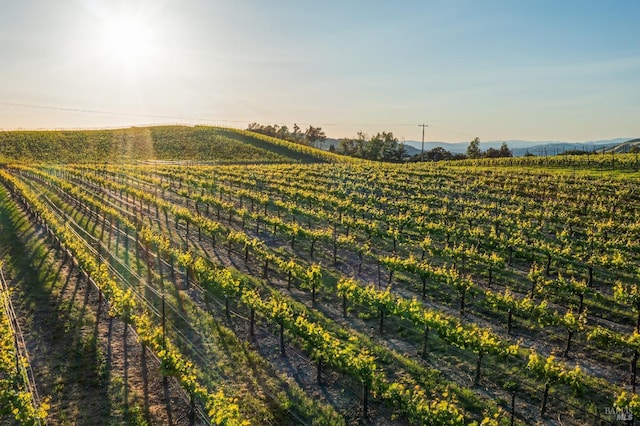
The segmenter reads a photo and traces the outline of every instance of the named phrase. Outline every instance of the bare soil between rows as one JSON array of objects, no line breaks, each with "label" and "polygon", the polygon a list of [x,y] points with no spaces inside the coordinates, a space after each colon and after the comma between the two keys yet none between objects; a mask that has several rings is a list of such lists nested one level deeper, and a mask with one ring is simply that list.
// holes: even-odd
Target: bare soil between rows
[{"label": "bare soil between rows", "polygon": [[[137,341],[135,333],[121,321],[109,315],[107,304],[84,274],[74,265],[71,259],[65,259],[46,235],[41,227],[32,223],[31,227],[16,236],[17,248],[10,253],[17,275],[7,274],[8,281],[14,290],[12,297],[21,326],[40,397],[50,401],[48,424],[77,425],[136,424],[165,425],[190,425],[190,406],[179,386],[169,379],[164,386],[157,358]],[[13,221],[20,222],[27,218],[27,213],[21,211],[13,216]]]}]

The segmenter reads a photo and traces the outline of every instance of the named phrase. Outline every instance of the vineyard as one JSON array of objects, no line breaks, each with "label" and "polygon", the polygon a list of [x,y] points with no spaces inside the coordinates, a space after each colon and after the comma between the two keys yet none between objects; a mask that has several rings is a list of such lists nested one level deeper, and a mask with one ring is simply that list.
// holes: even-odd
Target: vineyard
[{"label": "vineyard", "polygon": [[[334,157],[302,147],[302,154],[316,163],[286,163],[285,151],[271,151],[275,164],[239,165],[171,163],[158,161],[56,165],[5,164],[0,170],[3,204],[17,207],[60,261],[76,265],[98,305],[108,307],[104,315],[122,322],[125,342],[130,329],[142,350],[157,357],[157,380],[172,382],[186,423],[195,424],[448,424],[452,425],[615,424],[621,415],[640,414],[637,369],[640,341],[640,198],[637,188],[637,161],[633,154],[557,160],[518,159],[442,164],[387,165],[361,162],[338,163]],[[0,378],[18,385],[0,388],[0,413],[27,422],[38,424],[54,401],[39,398],[30,379],[27,356],[19,351],[14,325],[1,328]],[[12,324],[11,282],[2,288],[2,323]],[[159,422],[146,408],[139,424]],[[154,135],[154,150],[163,145],[163,135]],[[12,253],[2,253],[9,265]]]},{"label": "vineyard", "polygon": [[336,161],[338,156],[302,145],[242,130],[205,126],[155,126],[123,129],[70,131],[0,131],[0,161],[19,162],[30,161],[63,163],[128,162],[134,160],[159,160],[169,162],[179,160],[206,162],[215,164],[226,163],[275,163]]}]

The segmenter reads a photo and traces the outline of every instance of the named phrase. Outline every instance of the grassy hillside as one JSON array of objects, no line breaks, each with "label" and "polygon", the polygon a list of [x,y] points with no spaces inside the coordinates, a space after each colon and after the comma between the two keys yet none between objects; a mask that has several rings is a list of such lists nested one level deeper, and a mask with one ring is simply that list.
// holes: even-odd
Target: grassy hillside
[{"label": "grassy hillside", "polygon": [[612,152],[619,153],[627,153],[631,151],[635,147],[636,149],[640,147],[640,138],[636,138],[622,143],[608,149],[604,152],[610,153]]},{"label": "grassy hillside", "polygon": [[313,148],[302,146],[233,129],[203,126],[158,126],[150,127],[108,130],[50,131],[12,131],[0,132],[0,159],[7,161],[35,161],[68,163],[73,162],[89,162],[145,160],[153,159],[162,160],[191,160],[236,163],[324,162],[334,160],[331,156]]}]

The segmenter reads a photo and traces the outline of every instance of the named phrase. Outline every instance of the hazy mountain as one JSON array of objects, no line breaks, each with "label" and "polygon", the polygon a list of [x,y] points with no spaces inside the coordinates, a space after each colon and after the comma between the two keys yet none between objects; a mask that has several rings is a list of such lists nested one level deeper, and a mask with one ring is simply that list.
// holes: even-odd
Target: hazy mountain
[{"label": "hazy mountain", "polygon": [[[514,156],[523,156],[528,152],[537,156],[544,155],[556,155],[568,150],[583,150],[587,151],[600,150],[604,147],[607,148],[626,142],[634,138],[617,138],[615,139],[579,142],[545,141],[509,140],[501,141],[492,141],[480,142],[480,147],[483,152],[489,148],[499,149],[502,143],[506,143],[512,151]],[[437,147],[441,147],[453,153],[465,153],[470,142],[438,142],[430,141],[424,143],[424,150],[427,151]],[[405,148],[410,156],[416,155],[420,153],[422,145],[421,141],[411,141],[405,141]],[[339,145],[339,139],[327,138],[324,142],[320,143],[318,147],[322,149],[328,150],[332,144],[337,149]]]},{"label": "hazy mountain", "polygon": [[610,152],[621,153],[628,153],[631,149],[636,148],[636,149],[640,147],[640,138],[636,138],[638,139],[628,140],[615,146],[607,148],[605,152],[612,153]]},{"label": "hazy mountain", "polygon": [[[525,155],[527,151],[535,155],[551,155],[558,154],[564,151],[572,149],[589,150],[600,149],[625,142],[633,138],[615,138],[617,139],[580,142],[546,141],[536,141],[514,140],[480,142],[480,147],[482,151],[492,148],[498,149],[504,142],[511,149],[515,156],[520,156]],[[444,142],[425,142],[424,147],[425,151],[438,147],[442,147],[447,150],[453,153],[466,153],[469,142],[448,143]],[[419,153],[421,149],[421,141],[405,141],[406,147],[412,147],[416,149],[415,153]]]}]

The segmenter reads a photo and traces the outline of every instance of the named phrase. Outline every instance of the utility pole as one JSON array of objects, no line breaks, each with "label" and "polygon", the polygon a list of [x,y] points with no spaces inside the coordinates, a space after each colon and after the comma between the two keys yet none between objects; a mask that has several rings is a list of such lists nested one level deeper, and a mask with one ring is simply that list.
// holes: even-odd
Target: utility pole
[{"label": "utility pole", "polygon": [[424,161],[424,146],[425,128],[429,126],[426,124],[421,124],[417,126],[420,127],[422,127],[422,140],[421,157],[421,161]]}]

